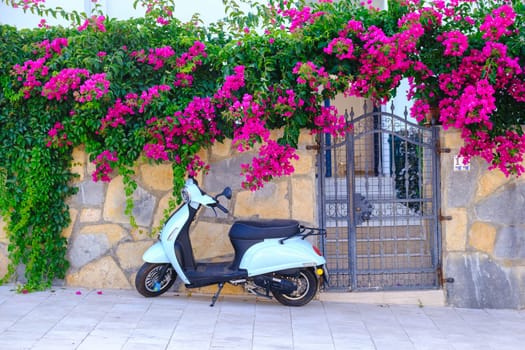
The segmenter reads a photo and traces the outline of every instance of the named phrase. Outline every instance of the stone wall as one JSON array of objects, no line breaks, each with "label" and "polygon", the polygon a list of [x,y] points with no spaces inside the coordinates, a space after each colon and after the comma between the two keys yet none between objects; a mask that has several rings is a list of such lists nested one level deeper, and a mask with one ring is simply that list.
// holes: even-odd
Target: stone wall
[{"label": "stone wall", "polygon": [[[452,151],[441,155],[442,215],[451,219],[442,222],[443,278],[455,280],[444,284],[448,303],[457,307],[492,308],[525,308],[525,178],[507,178],[499,171],[488,171],[485,163],[478,159],[471,161],[470,170],[454,171],[454,158],[462,143],[459,133],[450,130],[441,132],[441,147]],[[93,170],[83,149],[75,149],[75,170],[80,176],[78,181],[79,193],[70,200],[72,224],[63,234],[69,239],[68,257],[71,265],[64,283],[68,285],[95,288],[133,288],[135,274],[142,263],[142,254],[156,239],[149,237],[153,228],[157,227],[170,198],[172,178],[170,165],[139,164],[136,168],[138,188],[134,196],[135,204],[134,214],[140,230],[132,229],[124,212],[125,202],[122,179],[118,177],[108,184],[91,182],[90,174]],[[315,143],[311,135],[305,134],[301,137],[299,150],[300,160],[295,163],[296,173],[268,184],[260,191],[254,193],[241,189],[240,164],[250,161],[253,154],[237,154],[228,143],[220,144],[200,155],[212,165],[210,173],[199,181],[209,193],[218,193],[226,186],[231,186],[234,192],[232,200],[226,203],[230,211],[228,216],[219,213],[218,219],[211,210],[204,211],[192,228],[195,256],[199,259],[221,259],[233,253],[227,234],[232,220],[243,218],[294,218],[309,224],[316,224],[317,203],[315,171],[316,151],[306,150],[306,146]],[[7,257],[7,238],[0,218],[0,277],[6,273]],[[234,288],[230,288],[224,292],[240,292]],[[178,286],[180,291],[184,291],[184,286]]]},{"label": "stone wall", "polygon": [[[68,201],[72,223],[63,233],[68,239],[68,258],[71,266],[64,281],[65,285],[92,288],[134,288],[135,274],[142,264],[142,253],[157,240],[150,233],[158,226],[170,201],[173,179],[170,164],[152,165],[144,162],[136,166],[136,179],[138,187],[133,196],[135,205],[133,212],[139,229],[132,229],[127,216],[124,212],[126,200],[121,176],[116,177],[109,183],[93,182],[90,175],[94,170],[82,148],[74,150],[74,171],[80,175],[76,184],[80,191]],[[293,218],[311,225],[316,222],[315,213],[316,184],[315,177],[315,151],[306,150],[306,146],[314,143],[313,137],[305,133],[301,138],[298,152],[300,159],[294,162],[295,174],[267,184],[262,190],[255,192],[247,191],[241,188],[240,164],[249,162],[254,155],[247,153],[238,154],[228,142],[216,145],[213,149],[202,152],[201,157],[210,163],[211,171],[206,177],[198,179],[201,187],[211,194],[221,192],[226,185],[232,187],[233,199],[220,201],[230,210],[230,215],[219,214],[218,219],[212,210],[203,210],[192,227],[195,258],[200,259],[224,259],[233,253],[228,237],[228,230],[234,219],[249,218]],[[5,275],[7,262],[7,240],[0,219],[0,276]],[[238,292],[242,290],[230,287],[225,292]]]},{"label": "stone wall", "polygon": [[453,171],[454,158],[462,144],[459,132],[449,130],[441,133],[441,147],[450,148],[451,152],[443,154],[441,158],[442,170],[441,178],[442,190],[442,215],[450,216],[452,220],[442,222],[443,242],[443,257],[444,277],[453,279],[454,283],[446,283],[445,287],[448,303],[458,307],[481,308],[525,308],[525,177],[517,178],[507,178],[498,170],[488,171],[486,163],[479,159],[474,159],[470,165],[470,170]]}]

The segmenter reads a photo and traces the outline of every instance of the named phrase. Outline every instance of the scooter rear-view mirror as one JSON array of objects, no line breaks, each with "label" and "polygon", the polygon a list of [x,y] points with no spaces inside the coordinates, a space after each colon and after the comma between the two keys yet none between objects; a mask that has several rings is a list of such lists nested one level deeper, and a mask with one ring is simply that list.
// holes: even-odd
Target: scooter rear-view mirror
[{"label": "scooter rear-view mirror", "polygon": [[225,187],[223,191],[219,196],[222,195],[226,197],[227,199],[231,199],[232,197],[232,189],[229,187]]}]

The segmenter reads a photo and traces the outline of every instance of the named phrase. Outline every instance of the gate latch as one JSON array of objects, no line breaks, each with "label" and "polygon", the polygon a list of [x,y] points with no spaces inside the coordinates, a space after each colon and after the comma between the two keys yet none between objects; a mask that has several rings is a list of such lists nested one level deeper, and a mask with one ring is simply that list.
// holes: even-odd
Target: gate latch
[{"label": "gate latch", "polygon": [[320,150],[320,145],[316,144],[317,145],[308,145],[306,146],[306,150],[313,150],[317,151]]}]

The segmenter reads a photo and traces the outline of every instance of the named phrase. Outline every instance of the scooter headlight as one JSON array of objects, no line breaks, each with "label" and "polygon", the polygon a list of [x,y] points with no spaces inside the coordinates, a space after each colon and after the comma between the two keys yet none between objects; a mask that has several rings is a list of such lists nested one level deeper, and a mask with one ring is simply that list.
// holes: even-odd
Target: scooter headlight
[{"label": "scooter headlight", "polygon": [[182,198],[185,203],[189,203],[190,201],[190,195],[187,189],[185,188],[183,188],[181,192]]}]

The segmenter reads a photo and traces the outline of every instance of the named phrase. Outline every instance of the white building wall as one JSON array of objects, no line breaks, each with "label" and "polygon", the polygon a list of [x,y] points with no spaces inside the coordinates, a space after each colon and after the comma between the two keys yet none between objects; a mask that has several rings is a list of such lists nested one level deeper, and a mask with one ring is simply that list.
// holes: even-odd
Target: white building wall
[{"label": "white building wall", "polygon": [[[210,23],[219,20],[225,16],[224,6],[221,0],[199,0],[191,2],[180,0],[176,3],[175,13],[177,18],[183,21],[188,21],[194,13],[199,13],[202,20],[206,23]],[[5,24],[13,25],[19,28],[29,28],[36,27],[42,18],[29,12],[25,13],[21,8],[15,9],[2,2],[0,4],[0,23]],[[141,17],[144,13],[144,9],[133,9],[133,0],[99,0],[102,10],[111,18],[126,19],[132,17]],[[60,6],[67,11],[73,11],[90,13],[92,5],[91,0],[46,0],[47,7],[52,8]],[[69,23],[61,18],[55,19],[52,17],[45,18],[49,25],[69,25]]]}]

